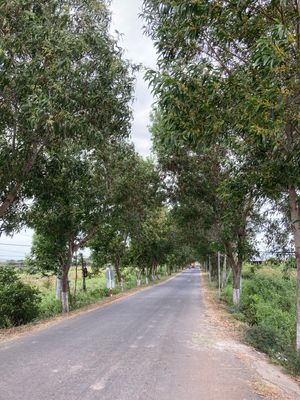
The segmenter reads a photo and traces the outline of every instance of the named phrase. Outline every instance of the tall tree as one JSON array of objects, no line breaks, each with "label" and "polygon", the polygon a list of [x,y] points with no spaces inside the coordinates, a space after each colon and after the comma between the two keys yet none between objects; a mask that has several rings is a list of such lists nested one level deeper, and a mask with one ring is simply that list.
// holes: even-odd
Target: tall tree
[{"label": "tall tree", "polygon": [[126,135],[130,118],[128,103],[131,97],[132,83],[127,64],[121,59],[122,52],[109,32],[110,18],[106,0],[87,0],[37,1],[3,0],[0,5],[0,173],[0,210],[1,230],[14,230],[26,207],[26,199],[34,197],[34,185],[39,178],[39,168],[47,163],[49,155],[68,146],[70,141],[80,143],[84,142],[83,148],[94,148],[95,138],[99,141],[118,132]]},{"label": "tall tree", "polygon": [[154,209],[160,205],[160,193],[159,195],[160,178],[156,168],[150,160],[144,160],[136,154],[132,153],[130,156],[128,153],[128,165],[124,165],[124,169],[120,179],[122,188],[119,193],[118,201],[115,209],[105,223],[100,227],[90,245],[93,251],[92,256],[93,262],[98,265],[102,266],[109,262],[113,264],[115,268],[118,281],[121,286],[122,279],[122,266],[124,259],[128,253],[132,238],[140,232],[143,223],[147,217],[149,210]]},{"label": "tall tree", "polygon": [[[248,158],[248,168],[252,171],[257,168],[255,185],[267,195],[273,198],[287,192],[294,240],[298,270],[298,299],[300,298],[300,265],[299,182],[298,178],[299,162],[299,64],[300,47],[299,1],[271,1],[259,2],[255,1],[239,2],[229,1],[221,3],[198,0],[185,2],[146,0],[144,4],[144,13],[149,25],[149,34],[155,39],[160,56],[159,65],[167,84],[170,77],[204,67],[199,77],[205,83],[202,97],[197,102],[188,104],[192,109],[201,111],[203,123],[194,131],[190,131],[189,135],[193,138],[207,134],[217,140],[229,135]],[[222,88],[223,95],[217,104],[213,102],[218,87]],[[300,349],[300,322],[297,324],[297,348]],[[217,75],[219,84],[211,86],[212,75]],[[300,301],[298,300],[298,321],[300,321]],[[158,92],[162,87],[161,83],[156,86]],[[181,87],[181,95],[185,88]]]},{"label": "tall tree", "polygon": [[123,170],[128,167],[129,162],[126,156],[132,147],[122,140],[116,143],[107,144],[91,153],[76,152],[76,147],[72,147],[67,154],[64,148],[63,154],[56,153],[52,161],[52,168],[45,169],[43,177],[45,185],[37,193],[28,217],[28,223],[44,241],[39,241],[40,246],[33,246],[33,262],[39,262],[43,257],[44,243],[50,243],[47,247],[51,252],[51,259],[56,259],[59,266],[59,274],[62,280],[62,303],[64,312],[69,311],[68,292],[68,275],[74,255],[78,250],[84,248],[96,233],[101,225],[105,223],[119,205],[120,192],[123,190],[120,178]]}]

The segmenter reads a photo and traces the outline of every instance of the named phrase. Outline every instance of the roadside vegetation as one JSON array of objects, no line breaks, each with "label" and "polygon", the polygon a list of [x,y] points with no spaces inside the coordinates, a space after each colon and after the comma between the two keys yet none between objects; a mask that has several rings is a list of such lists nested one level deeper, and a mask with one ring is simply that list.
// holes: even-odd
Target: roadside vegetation
[{"label": "roadside vegetation", "polygon": [[291,268],[291,262],[280,262],[275,259],[271,259],[259,265],[248,263],[243,266],[242,283],[242,291],[239,309],[232,303],[232,279],[229,277],[227,284],[222,291],[221,299],[225,301],[228,306],[230,312],[239,320],[246,323],[245,336],[245,341],[259,350],[268,354],[272,360],[282,365],[289,371],[298,375],[300,372],[300,364],[298,356],[295,350],[296,334],[295,328],[296,322],[296,315],[297,281],[295,268]]}]

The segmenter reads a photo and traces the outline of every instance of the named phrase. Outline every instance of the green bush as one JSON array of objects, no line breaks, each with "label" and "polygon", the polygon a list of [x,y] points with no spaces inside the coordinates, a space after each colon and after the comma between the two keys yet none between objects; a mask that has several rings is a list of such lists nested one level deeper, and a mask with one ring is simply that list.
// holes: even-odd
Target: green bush
[{"label": "green bush", "polygon": [[39,317],[43,319],[44,318],[49,318],[54,316],[60,313],[61,311],[62,306],[61,305],[61,301],[56,299],[55,294],[50,294],[46,295],[43,295],[40,305],[40,310]]},{"label": "green bush", "polygon": [[39,312],[40,292],[36,289],[22,282],[14,270],[10,268],[0,268],[0,326],[2,328],[21,325],[30,322],[39,316]]},{"label": "green bush", "polygon": [[[239,319],[248,323],[249,327],[246,333],[246,341],[258,349],[268,354],[285,366],[292,372],[300,371],[300,362],[298,356],[294,350],[295,346],[296,322],[296,280],[293,274],[287,275],[283,265],[277,264],[273,267],[270,260],[265,266],[258,268],[252,268],[248,264],[244,275],[243,276],[240,307],[237,315]],[[232,305],[231,295],[232,291],[231,287],[226,287],[223,293],[223,298],[227,301],[229,305]]]},{"label": "green bush", "polygon": [[295,375],[300,375],[300,352],[295,352],[294,348],[288,347],[289,348],[285,349],[284,356],[280,358],[281,363],[286,367],[288,371]]},{"label": "green bush", "polygon": [[270,355],[274,355],[279,349],[282,350],[275,332],[273,328],[269,326],[262,325],[258,326],[256,325],[251,327],[247,330],[246,335],[247,342],[257,348],[257,349]]},{"label": "green bush", "polygon": [[233,305],[232,298],[232,284],[228,284],[224,289],[222,293],[222,298],[231,306]]},{"label": "green bush", "polygon": [[122,275],[124,282],[136,281],[136,276],[135,269],[132,267],[126,267],[122,269]]}]

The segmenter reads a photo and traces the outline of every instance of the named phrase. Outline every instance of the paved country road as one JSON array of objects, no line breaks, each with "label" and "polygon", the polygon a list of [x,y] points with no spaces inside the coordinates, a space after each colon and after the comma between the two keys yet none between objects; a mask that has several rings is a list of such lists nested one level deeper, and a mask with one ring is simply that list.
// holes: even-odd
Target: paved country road
[{"label": "paved country road", "polygon": [[244,365],[232,352],[212,345],[211,327],[208,326],[201,294],[199,270],[188,270],[167,282],[125,298],[97,310],[68,319],[42,331],[36,332],[0,346],[0,400],[111,400],[222,400],[260,399],[260,397],[251,391],[252,370]]}]

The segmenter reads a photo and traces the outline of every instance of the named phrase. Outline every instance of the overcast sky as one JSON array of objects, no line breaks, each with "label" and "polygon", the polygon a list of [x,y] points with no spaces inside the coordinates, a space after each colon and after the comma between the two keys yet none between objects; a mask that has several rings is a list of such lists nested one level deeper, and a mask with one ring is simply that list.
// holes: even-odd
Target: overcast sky
[{"label": "overcast sky", "polygon": [[[139,17],[139,13],[141,12],[142,0],[113,0],[111,8],[112,12],[112,33],[116,30],[123,34],[120,40],[120,45],[125,51],[125,57],[135,63],[142,63],[144,66],[154,68],[156,61],[155,51],[151,40],[143,34],[143,22]],[[151,144],[150,135],[148,130],[149,120],[149,116],[153,99],[147,83],[143,80],[144,72],[140,71],[137,76],[135,99],[133,106],[133,112],[132,139],[138,152],[145,157],[150,154]],[[0,239],[0,260],[15,259],[22,259],[30,250],[32,235],[32,230],[25,230],[11,238],[2,236]]]},{"label": "overcast sky", "polygon": [[[120,44],[125,50],[125,57],[136,63],[140,63],[147,67],[155,68],[156,62],[156,57],[154,48],[151,39],[147,37],[143,34],[143,22],[139,15],[141,11],[142,0],[113,0],[112,5],[113,24],[112,29],[123,33]],[[144,156],[149,155],[151,146],[150,137],[148,129],[149,121],[149,114],[151,110],[151,105],[153,101],[147,82],[144,81],[144,71],[141,71],[137,77],[135,100],[133,105],[134,109],[134,118],[132,130],[132,138],[136,146],[137,151]]]}]

